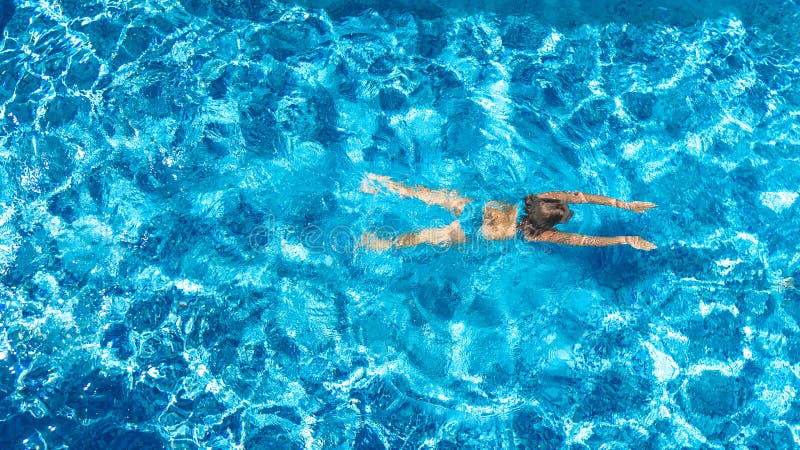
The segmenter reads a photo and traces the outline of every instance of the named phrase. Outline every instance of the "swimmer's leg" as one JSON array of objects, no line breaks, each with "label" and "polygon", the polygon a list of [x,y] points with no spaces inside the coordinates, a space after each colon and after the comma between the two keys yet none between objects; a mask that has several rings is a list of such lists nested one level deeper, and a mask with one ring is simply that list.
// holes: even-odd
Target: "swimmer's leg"
[{"label": "swimmer's leg", "polygon": [[434,228],[427,228],[415,233],[402,234],[395,239],[395,244],[398,248],[403,247],[415,246],[423,243],[440,246],[445,246],[459,243],[463,243],[467,241],[465,233],[461,227],[459,222],[456,220],[444,227]]},{"label": "swimmer's leg", "polygon": [[432,228],[427,228],[414,233],[409,233],[403,234],[394,239],[384,239],[380,238],[374,233],[364,233],[357,247],[364,247],[370,250],[381,251],[387,250],[393,247],[397,248],[410,247],[422,244],[426,244],[438,246],[446,246],[454,244],[463,243],[467,241],[465,233],[457,220],[444,227]]},{"label": "swimmer's leg", "polygon": [[400,182],[394,181],[390,177],[369,173],[367,173],[362,181],[359,190],[365,193],[376,194],[384,189],[399,196],[416,198],[430,205],[434,205],[444,207],[457,216],[461,214],[464,208],[472,199],[459,196],[456,191],[447,189],[435,190],[420,185],[414,186],[408,186]]}]

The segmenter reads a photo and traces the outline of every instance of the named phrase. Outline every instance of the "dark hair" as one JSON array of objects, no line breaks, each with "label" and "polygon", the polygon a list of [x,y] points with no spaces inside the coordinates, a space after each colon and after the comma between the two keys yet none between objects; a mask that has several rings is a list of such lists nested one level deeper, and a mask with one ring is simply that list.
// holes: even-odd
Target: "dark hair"
[{"label": "dark hair", "polygon": [[518,229],[527,237],[535,237],[544,231],[552,229],[557,223],[565,223],[572,217],[572,213],[567,204],[559,200],[537,197],[534,193],[525,197],[524,215],[522,217],[518,225]]}]

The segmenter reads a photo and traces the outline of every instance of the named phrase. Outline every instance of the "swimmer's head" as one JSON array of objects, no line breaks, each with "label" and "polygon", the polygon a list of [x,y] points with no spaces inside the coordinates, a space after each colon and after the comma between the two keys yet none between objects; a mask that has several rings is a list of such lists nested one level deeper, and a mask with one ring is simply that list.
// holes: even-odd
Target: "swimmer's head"
[{"label": "swimmer's head", "polygon": [[526,237],[534,237],[544,231],[552,229],[556,224],[565,223],[570,220],[573,214],[572,210],[564,202],[557,200],[545,198],[538,198],[534,194],[530,194],[525,199],[524,215],[518,225],[518,227]]}]

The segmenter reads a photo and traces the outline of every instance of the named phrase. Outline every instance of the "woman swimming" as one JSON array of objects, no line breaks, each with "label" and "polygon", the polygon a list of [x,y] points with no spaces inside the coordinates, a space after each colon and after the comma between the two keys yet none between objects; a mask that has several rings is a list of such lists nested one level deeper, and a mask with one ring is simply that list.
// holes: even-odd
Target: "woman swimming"
[{"label": "woman swimming", "polygon": [[[525,196],[524,214],[518,221],[518,205],[489,200],[483,207],[481,233],[487,240],[503,240],[515,237],[518,229],[527,241],[547,242],[579,246],[595,246],[628,245],[640,250],[653,250],[657,246],[637,236],[596,237],[564,232],[554,229],[555,225],[568,222],[573,213],[567,205],[585,203],[612,206],[640,213],[655,207],[654,203],[637,201],[627,202],[608,197],[577,192],[547,192]],[[409,186],[393,180],[389,177],[368,173],[361,182],[360,191],[374,195],[384,190],[405,197],[417,198],[428,204],[444,207],[456,216],[460,216],[466,206],[473,199],[462,197],[454,190],[435,190],[422,186]],[[359,246],[378,251],[424,244],[443,246],[466,242],[467,238],[458,219],[444,227],[424,229],[418,232],[402,234],[392,239],[384,239],[371,232],[362,235]]]}]

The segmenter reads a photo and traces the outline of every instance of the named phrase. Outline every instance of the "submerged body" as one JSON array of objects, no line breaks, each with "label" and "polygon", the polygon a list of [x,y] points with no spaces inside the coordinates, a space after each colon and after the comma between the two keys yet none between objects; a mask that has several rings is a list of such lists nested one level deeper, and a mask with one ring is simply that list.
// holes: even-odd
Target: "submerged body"
[{"label": "submerged body", "polygon": [[[612,206],[640,213],[657,206],[648,202],[627,202],[608,197],[577,192],[548,192],[528,195],[525,199],[524,215],[520,219],[518,205],[499,201],[488,201],[483,208],[481,233],[487,240],[502,240],[514,238],[519,229],[526,240],[581,246],[629,245],[640,250],[651,250],[657,248],[654,244],[636,236],[596,237],[564,232],[554,229],[555,225],[567,222],[573,215],[567,204],[587,203]],[[465,206],[473,200],[462,196],[452,190],[435,190],[422,186],[407,186],[388,177],[369,173],[361,183],[360,190],[365,193],[376,194],[384,190],[402,197],[416,198],[428,204],[444,207],[456,216],[460,216]],[[442,246],[467,242],[467,237],[457,219],[445,227],[429,228],[417,232],[403,234],[395,238],[380,238],[374,233],[364,233],[359,245],[376,251],[426,244]]]}]

